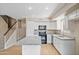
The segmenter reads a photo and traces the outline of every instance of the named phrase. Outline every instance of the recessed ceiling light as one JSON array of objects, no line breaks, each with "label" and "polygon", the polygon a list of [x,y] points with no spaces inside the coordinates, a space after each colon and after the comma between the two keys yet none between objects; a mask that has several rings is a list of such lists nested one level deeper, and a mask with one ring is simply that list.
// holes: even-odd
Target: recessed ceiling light
[{"label": "recessed ceiling light", "polygon": [[28,10],[32,10],[32,7],[29,7]]},{"label": "recessed ceiling light", "polygon": [[50,8],[46,7],[45,9],[48,10]]}]

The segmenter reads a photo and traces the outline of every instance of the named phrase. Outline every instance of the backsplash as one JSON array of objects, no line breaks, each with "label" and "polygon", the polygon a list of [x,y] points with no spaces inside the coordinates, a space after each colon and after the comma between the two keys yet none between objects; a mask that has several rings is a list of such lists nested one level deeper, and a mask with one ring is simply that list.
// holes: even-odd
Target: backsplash
[{"label": "backsplash", "polygon": [[61,28],[61,33],[60,34],[70,37],[74,38],[74,29],[73,29],[75,25],[74,24],[72,21],[66,20],[65,19],[60,23],[62,23]]},{"label": "backsplash", "polygon": [[73,38],[75,38],[74,33],[70,31],[65,31],[64,30],[63,35]]}]

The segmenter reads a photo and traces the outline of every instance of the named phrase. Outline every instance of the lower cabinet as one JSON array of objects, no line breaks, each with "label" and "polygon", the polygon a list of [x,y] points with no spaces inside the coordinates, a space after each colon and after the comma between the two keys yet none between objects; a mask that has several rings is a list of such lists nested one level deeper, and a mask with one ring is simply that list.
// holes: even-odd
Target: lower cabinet
[{"label": "lower cabinet", "polygon": [[50,34],[48,34],[47,37],[47,43],[51,43],[52,38]]},{"label": "lower cabinet", "polygon": [[53,44],[56,49],[61,53],[59,54],[66,55],[74,55],[75,53],[75,40],[62,39],[60,39],[56,37],[53,36]]}]

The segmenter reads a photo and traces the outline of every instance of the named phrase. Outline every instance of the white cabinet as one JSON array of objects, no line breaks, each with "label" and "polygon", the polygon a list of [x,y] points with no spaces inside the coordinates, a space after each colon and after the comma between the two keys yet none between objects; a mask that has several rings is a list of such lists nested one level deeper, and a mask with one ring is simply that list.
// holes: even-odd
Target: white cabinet
[{"label": "white cabinet", "polygon": [[40,51],[41,47],[40,45],[22,45],[22,55],[40,55]]},{"label": "white cabinet", "polygon": [[70,13],[67,15],[69,20],[71,20],[75,18],[76,16],[76,10],[74,10],[74,11]]},{"label": "white cabinet", "polygon": [[79,21],[79,4],[76,4],[76,5],[72,7],[68,10],[66,11],[66,15],[69,21],[70,20],[77,20],[78,19]]},{"label": "white cabinet", "polygon": [[63,21],[63,30],[66,30],[67,32],[68,28],[68,18],[66,17]]},{"label": "white cabinet", "polygon": [[61,39],[57,37],[54,36],[53,39],[53,44],[58,51],[63,55],[74,55],[75,53],[75,40],[73,39],[68,39],[70,40],[66,39]]},{"label": "white cabinet", "polygon": [[47,34],[47,43],[51,43],[51,39],[52,39],[50,34]]}]

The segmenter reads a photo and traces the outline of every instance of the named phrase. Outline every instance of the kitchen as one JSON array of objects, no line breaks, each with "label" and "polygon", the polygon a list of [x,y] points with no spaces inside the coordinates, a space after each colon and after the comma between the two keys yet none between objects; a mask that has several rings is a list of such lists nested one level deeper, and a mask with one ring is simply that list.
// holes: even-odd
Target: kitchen
[{"label": "kitchen", "polygon": [[[43,4],[43,3],[38,4],[37,3],[35,4],[35,3],[33,4],[33,3],[29,3],[28,5],[26,2],[25,4],[12,4],[12,5],[9,5],[9,4],[0,4],[0,7],[2,7],[1,9],[2,11],[1,11],[1,14],[6,14],[6,13],[17,19],[17,23],[18,23],[18,25],[16,25],[18,27],[16,28],[17,29],[15,34],[18,32],[18,34],[16,35],[16,38],[14,38],[16,43],[18,43],[19,45],[21,45],[22,47],[21,47],[22,48],[22,51],[21,52],[25,55],[26,54],[28,55],[28,54],[31,54],[31,52],[34,52],[35,55],[38,54],[39,55],[40,54],[41,47],[44,48],[45,50],[48,50],[48,49],[46,49],[47,46],[48,45],[54,48],[55,51],[57,51],[59,53],[59,55],[78,55],[79,54],[79,27],[78,26],[79,26],[79,4],[76,3],[72,3],[70,4],[70,3],[64,3],[62,4],[62,3],[59,3],[58,4],[56,3],[54,4],[52,3],[50,4],[51,3]],[[14,13],[10,13],[13,12],[12,10],[14,9],[12,9],[13,7],[12,6],[14,6],[14,8],[16,8],[15,10]],[[14,43],[12,43],[11,39],[8,43],[11,43],[14,44]],[[48,46],[49,50],[51,49],[51,50],[53,50],[52,48],[50,48]],[[46,45],[45,48],[44,48],[44,46],[42,47],[42,45]],[[23,9],[18,11],[18,9],[17,8],[22,9]],[[15,15],[15,13],[17,12],[17,14]],[[33,49],[36,48],[37,50]],[[35,53],[34,51],[36,51],[36,54]],[[10,9],[8,7],[10,7]],[[11,8],[12,10],[10,10]],[[38,45],[37,47],[36,45]],[[29,51],[31,51],[30,53]],[[38,53],[37,51],[39,51]],[[50,51],[49,53],[51,53]],[[20,7],[17,7],[20,6]],[[10,45],[10,44],[7,44]],[[34,51],[31,50],[34,50]],[[18,5],[16,6],[16,5]],[[3,6],[5,6],[3,7]],[[58,7],[60,7],[58,8]],[[40,12],[40,11],[42,11]],[[23,20],[24,19],[24,21]],[[19,37],[17,38],[17,37]],[[29,49],[29,48],[31,48]],[[26,51],[28,51],[26,52]],[[52,5],[52,6],[51,6]],[[7,7],[6,6],[7,6]],[[11,7],[12,7],[12,8]],[[7,11],[6,10],[7,10]],[[8,12],[7,12],[8,11]],[[10,12],[11,11],[11,12]],[[16,11],[16,12],[15,12]],[[53,11],[53,12],[52,12]],[[20,12],[21,12],[21,13]],[[23,45],[23,46],[22,46]],[[36,47],[35,46],[36,46]],[[28,52],[28,53],[27,53]]]},{"label": "kitchen", "polygon": [[47,43],[45,44],[50,44],[54,45],[54,47],[58,50],[60,54],[67,55],[73,55],[78,54],[78,49],[77,51],[78,48],[76,46],[77,43],[75,43],[79,41],[75,41],[78,39],[76,39],[76,35],[77,35],[79,34],[75,34],[78,32],[74,33],[74,32],[79,30],[76,29],[75,31],[76,25],[75,23],[79,24],[78,23],[79,20],[78,19],[79,12],[78,11],[78,4],[75,5],[67,10],[66,12],[61,14],[57,17],[52,20],[48,20],[48,18],[41,19],[39,18],[33,18],[32,20],[32,18],[28,20],[27,21],[27,29],[28,27],[27,32],[27,36],[30,35],[38,35],[39,30],[38,29],[39,24],[40,25],[44,26],[42,25],[46,25],[47,29],[46,27],[47,41],[46,39]]}]

